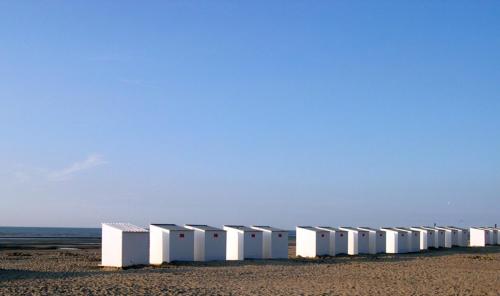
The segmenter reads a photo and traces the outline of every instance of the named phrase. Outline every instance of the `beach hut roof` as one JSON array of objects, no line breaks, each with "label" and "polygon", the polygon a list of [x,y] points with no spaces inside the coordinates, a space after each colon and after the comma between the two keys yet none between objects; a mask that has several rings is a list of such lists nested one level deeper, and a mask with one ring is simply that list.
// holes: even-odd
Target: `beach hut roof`
[{"label": "beach hut roof", "polygon": [[361,230],[354,227],[342,227],[340,228],[345,230],[352,231],[367,231],[365,230]]},{"label": "beach hut roof", "polygon": [[383,227],[380,229],[385,230],[397,232],[404,232],[400,229],[391,227]]},{"label": "beach hut roof", "polygon": [[429,230],[438,230],[436,228],[428,226],[422,226],[418,228]]},{"label": "beach hut roof", "polygon": [[252,228],[257,229],[262,231],[271,232],[286,232],[286,230],[281,229],[269,226],[264,226],[252,225]]},{"label": "beach hut roof", "polygon": [[148,230],[144,228],[128,223],[102,223],[102,224],[113,228],[119,230],[123,232],[148,232]]},{"label": "beach hut roof", "polygon": [[315,227],[321,230],[334,231],[343,232],[347,232],[344,230],[342,230],[338,228],[327,226],[319,226]]},{"label": "beach hut roof", "polygon": [[230,228],[244,232],[247,231],[251,231],[249,232],[253,231],[256,232],[254,231],[258,231],[260,230],[253,229],[249,227],[240,225],[224,225],[224,227],[226,227]]},{"label": "beach hut roof", "polygon": [[193,230],[180,226],[179,226],[175,224],[158,224],[154,223],[156,224],[150,224],[153,226],[159,227],[165,229],[165,230],[174,231],[191,231]]},{"label": "beach hut roof", "polygon": [[206,231],[222,231],[222,229],[206,225],[188,224],[185,225],[188,226],[197,230]]},{"label": "beach hut roof", "polygon": [[300,228],[313,231],[317,232],[320,231],[324,231],[326,230],[322,230],[311,226],[298,226],[296,227]]},{"label": "beach hut roof", "polygon": [[395,228],[400,230],[403,231],[410,232],[415,231],[417,230],[411,230],[410,228],[406,227],[395,227]]},{"label": "beach hut roof", "polygon": [[413,226],[409,228],[412,230],[426,233],[430,230],[422,227],[415,227]]},{"label": "beach hut roof", "polygon": [[379,229],[377,229],[369,227],[358,227],[358,229],[369,231],[379,231]]}]

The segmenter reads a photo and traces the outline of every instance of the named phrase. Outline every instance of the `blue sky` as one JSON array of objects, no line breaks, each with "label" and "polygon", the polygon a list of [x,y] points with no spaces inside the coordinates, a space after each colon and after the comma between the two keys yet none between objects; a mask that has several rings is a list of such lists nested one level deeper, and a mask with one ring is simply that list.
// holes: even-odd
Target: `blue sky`
[{"label": "blue sky", "polygon": [[269,224],[288,229],[298,224],[353,225],[374,226],[432,224],[478,225],[500,223],[500,3],[493,1],[154,1],[139,4],[135,1],[4,1],[0,3],[0,225],[98,226],[100,222],[127,221],[143,225],[153,222],[228,224]]}]

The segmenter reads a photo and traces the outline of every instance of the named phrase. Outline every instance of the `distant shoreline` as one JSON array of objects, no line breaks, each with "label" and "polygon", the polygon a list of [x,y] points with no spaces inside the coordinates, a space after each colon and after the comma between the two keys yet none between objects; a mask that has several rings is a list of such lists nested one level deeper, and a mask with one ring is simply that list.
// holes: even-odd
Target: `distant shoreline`
[{"label": "distant shoreline", "polygon": [[[101,228],[80,228],[58,227],[0,227],[0,250],[26,250],[49,249],[74,248],[77,249],[92,249],[101,247]],[[289,231],[289,245],[295,245],[295,231]]]},{"label": "distant shoreline", "polygon": [[100,248],[101,242],[101,230],[98,228],[80,228],[58,227],[0,227],[0,249],[4,250],[9,249],[17,250],[24,249],[49,249],[72,248],[81,249],[96,248]]}]

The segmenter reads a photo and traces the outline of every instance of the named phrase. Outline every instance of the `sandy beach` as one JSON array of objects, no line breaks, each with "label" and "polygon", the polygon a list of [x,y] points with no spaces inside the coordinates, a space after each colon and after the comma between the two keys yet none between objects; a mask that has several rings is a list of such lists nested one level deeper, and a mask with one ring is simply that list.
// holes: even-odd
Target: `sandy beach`
[{"label": "sandy beach", "polygon": [[[456,248],[445,250],[434,250],[416,254],[364,256],[325,258],[307,260],[298,258],[279,261],[261,261],[166,264],[160,267],[140,267],[123,270],[100,268],[100,249],[70,250],[0,250],[0,295],[206,295],[425,295],[500,295],[500,246],[491,246],[484,248]],[[290,246],[290,254],[294,254],[294,247]]]}]

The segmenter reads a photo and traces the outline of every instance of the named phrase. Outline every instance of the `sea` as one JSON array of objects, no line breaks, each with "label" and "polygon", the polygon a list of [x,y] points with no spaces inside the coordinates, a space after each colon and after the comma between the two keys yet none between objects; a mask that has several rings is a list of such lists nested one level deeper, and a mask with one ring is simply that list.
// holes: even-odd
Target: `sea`
[{"label": "sea", "polygon": [[[0,249],[72,249],[95,248],[99,248],[101,244],[101,228],[77,228],[55,227],[0,227]],[[295,241],[295,231],[289,231],[289,241]]]},{"label": "sea", "polygon": [[76,228],[54,227],[0,227],[0,249],[70,249],[93,248],[100,247],[101,241],[101,228]]}]

